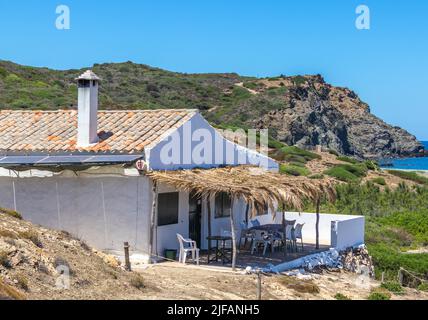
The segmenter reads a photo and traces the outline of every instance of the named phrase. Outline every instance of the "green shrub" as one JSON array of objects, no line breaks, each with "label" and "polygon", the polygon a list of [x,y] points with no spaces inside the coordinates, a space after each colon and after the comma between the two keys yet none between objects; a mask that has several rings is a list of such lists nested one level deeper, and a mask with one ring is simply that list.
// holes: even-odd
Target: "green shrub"
[{"label": "green shrub", "polygon": [[295,176],[306,176],[310,174],[310,171],[305,167],[298,166],[294,165],[289,165],[281,164],[279,170],[280,173]]},{"label": "green shrub", "polygon": [[390,300],[391,296],[391,294],[387,291],[382,289],[376,288],[377,289],[373,289],[367,299],[370,300]]},{"label": "green shrub", "polygon": [[22,220],[22,215],[18,212],[14,210],[4,208],[0,208],[0,213],[2,213],[4,214],[20,220]]},{"label": "green shrub", "polygon": [[421,283],[418,287],[418,290],[423,291],[428,291],[428,282],[423,282],[425,283]]},{"label": "green shrub", "polygon": [[311,179],[324,179],[325,176],[322,174],[315,174],[308,177]]},{"label": "green shrub", "polygon": [[338,155],[337,160],[350,163],[352,164],[356,164],[360,162],[359,161],[355,159],[351,158],[347,156],[339,156]]},{"label": "green shrub", "polygon": [[325,171],[324,173],[329,176],[333,177],[339,180],[346,182],[353,182],[358,180],[359,178],[344,168],[340,166],[336,166]]},{"label": "green shrub", "polygon": [[300,76],[296,76],[292,78],[293,82],[296,86],[299,86],[305,84],[307,81],[305,77],[298,75]]},{"label": "green shrub", "polygon": [[404,291],[402,286],[397,282],[393,281],[389,281],[381,284],[381,288],[383,288],[395,294],[402,294]]},{"label": "green shrub", "polygon": [[337,300],[350,300],[352,299],[347,296],[341,293],[338,293],[333,297]]},{"label": "green shrub", "polygon": [[280,149],[285,155],[294,155],[303,157],[306,161],[308,161],[316,159],[321,159],[321,156],[315,153],[299,148],[295,146],[287,146]]},{"label": "green shrub", "polygon": [[385,186],[386,184],[386,182],[384,178],[382,177],[377,177],[375,178],[374,178],[371,180],[372,182],[377,184],[380,185]]},{"label": "green shrub", "polygon": [[390,170],[387,171],[387,172],[395,176],[399,177],[403,179],[408,180],[415,182],[419,184],[428,185],[428,178],[425,177],[420,175],[415,172],[411,171],[410,171]]},{"label": "green shrub", "polygon": [[378,171],[380,168],[379,164],[375,161],[371,160],[368,160],[364,162],[364,163],[368,169],[374,171]]}]

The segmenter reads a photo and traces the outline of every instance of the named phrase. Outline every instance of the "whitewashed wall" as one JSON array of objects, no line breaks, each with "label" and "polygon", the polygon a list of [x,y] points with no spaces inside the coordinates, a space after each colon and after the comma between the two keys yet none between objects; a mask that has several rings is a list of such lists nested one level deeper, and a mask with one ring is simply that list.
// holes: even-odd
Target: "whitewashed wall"
[{"label": "whitewashed wall", "polygon": [[98,249],[116,251],[123,251],[123,242],[128,241],[134,251],[148,252],[149,219],[151,206],[149,196],[150,192],[149,181],[146,177],[64,177],[57,176],[42,178],[21,178],[17,179],[0,177],[0,206],[7,207],[15,209],[13,183],[15,187],[16,210],[20,212],[24,218],[36,224],[60,230],[65,230],[82,239]]},{"label": "whitewashed wall", "polygon": [[[169,132],[165,135],[164,140],[154,146],[145,147],[146,160],[150,168],[154,170],[170,170],[198,168],[208,168],[217,167],[223,165],[254,164],[258,164],[254,159],[260,157],[264,159],[266,164],[266,168],[270,170],[278,170],[278,165],[274,160],[248,149],[233,143],[226,139],[198,113],[187,122],[176,130]],[[212,163],[208,164],[195,163],[194,158],[190,157],[190,161],[186,161],[185,157],[188,157],[200,143],[200,141],[192,141],[189,145],[189,149],[186,153],[183,140],[189,135],[184,132],[189,129],[190,136],[199,129],[206,129],[212,139],[212,146],[211,150],[212,158]],[[180,144],[175,146],[178,149],[174,149],[180,153],[180,160],[178,164],[165,164],[161,159],[161,150],[166,146],[170,145],[170,136],[175,134],[180,138]],[[222,148],[216,149],[215,140],[221,141]],[[226,152],[231,149],[234,152]],[[240,163],[238,159],[244,159]]]},{"label": "whitewashed wall", "polygon": [[[364,232],[365,220],[363,216],[332,214],[322,213],[320,215],[319,226],[319,236],[320,244],[329,245],[336,248],[341,249],[351,246],[356,246],[364,243]],[[316,239],[316,233],[315,229],[316,223],[316,214],[312,213],[308,213],[286,212],[284,217],[288,220],[296,220],[296,223],[303,223],[305,224],[302,231],[304,242],[311,243],[315,243]],[[279,211],[274,218],[271,214],[256,217],[260,224],[279,224],[282,220],[282,215]]]}]

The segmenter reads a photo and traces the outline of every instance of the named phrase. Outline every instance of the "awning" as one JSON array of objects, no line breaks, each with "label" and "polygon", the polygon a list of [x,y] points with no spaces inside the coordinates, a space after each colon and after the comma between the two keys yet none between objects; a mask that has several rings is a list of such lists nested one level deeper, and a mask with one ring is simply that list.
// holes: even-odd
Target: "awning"
[{"label": "awning", "polygon": [[202,196],[213,196],[221,192],[225,192],[236,198],[240,198],[250,205],[252,214],[255,215],[257,210],[261,212],[268,205],[274,212],[277,205],[288,205],[300,210],[304,205],[305,200],[313,201],[326,197],[330,200],[335,199],[335,180],[329,178],[317,179],[313,179],[305,177],[294,177],[265,170],[257,167],[243,166],[230,167],[207,169],[179,170],[175,171],[150,171],[145,174],[157,182],[168,184],[179,190],[194,192]]},{"label": "awning", "polygon": [[120,164],[130,164],[144,157],[141,155],[123,155],[120,154],[116,155],[67,155],[33,156],[0,156],[0,167],[21,166],[45,166],[68,165],[97,165]]}]

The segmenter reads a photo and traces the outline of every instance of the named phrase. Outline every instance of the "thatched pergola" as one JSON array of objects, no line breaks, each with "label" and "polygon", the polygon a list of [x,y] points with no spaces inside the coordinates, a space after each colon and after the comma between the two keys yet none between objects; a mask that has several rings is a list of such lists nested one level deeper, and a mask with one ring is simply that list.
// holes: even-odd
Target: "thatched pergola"
[{"label": "thatched pergola", "polygon": [[[257,211],[263,210],[267,206],[275,213],[278,205],[284,206],[288,205],[300,210],[303,208],[305,201],[319,202],[322,197],[326,197],[330,200],[334,200],[335,196],[335,181],[329,178],[319,179],[312,179],[305,177],[293,177],[251,166],[239,166],[235,167],[227,167],[208,169],[178,170],[176,171],[150,171],[145,174],[154,181],[154,186],[158,183],[164,183],[172,186],[179,190],[190,192],[194,192],[204,198],[209,199],[219,193],[225,192],[229,194],[232,199],[243,199],[251,209],[250,212],[252,217],[256,215]],[[234,237],[234,220],[232,211],[231,218],[232,239]],[[210,207],[208,204],[208,214],[210,215]],[[235,245],[235,239],[233,239],[233,245]],[[235,256],[232,265],[234,267]],[[155,200],[153,204],[155,209]]]}]

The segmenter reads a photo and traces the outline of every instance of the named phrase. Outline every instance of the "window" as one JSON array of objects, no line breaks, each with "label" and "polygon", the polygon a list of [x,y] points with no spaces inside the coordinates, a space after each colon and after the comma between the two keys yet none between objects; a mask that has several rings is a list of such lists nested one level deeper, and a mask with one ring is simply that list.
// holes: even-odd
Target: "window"
[{"label": "window", "polygon": [[231,213],[231,200],[230,196],[226,193],[220,193],[216,195],[215,202],[215,218],[229,217]]},{"label": "window", "polygon": [[166,225],[177,224],[178,222],[179,192],[173,192],[171,193],[162,193],[158,194],[158,226],[162,226]]}]

